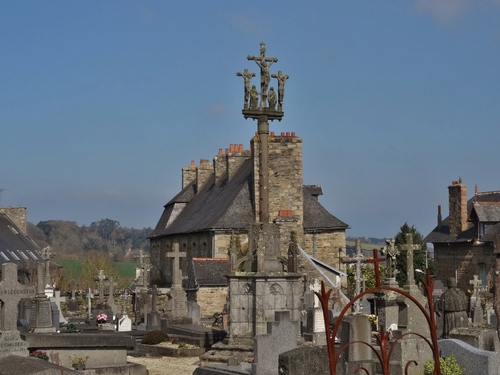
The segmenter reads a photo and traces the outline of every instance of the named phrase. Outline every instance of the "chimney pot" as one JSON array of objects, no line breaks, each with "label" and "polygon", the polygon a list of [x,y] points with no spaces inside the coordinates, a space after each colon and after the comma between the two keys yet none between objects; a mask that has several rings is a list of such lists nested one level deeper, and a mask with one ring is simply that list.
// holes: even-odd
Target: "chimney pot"
[{"label": "chimney pot", "polygon": [[281,132],[281,136],[285,136],[285,132]]},{"label": "chimney pot", "polygon": [[292,137],[295,137],[296,135],[295,131],[294,133],[293,131],[291,134]]},{"label": "chimney pot", "polygon": [[286,132],[286,136],[289,137],[290,137],[290,132]]},{"label": "chimney pot", "polygon": [[190,166],[193,167],[195,166],[195,161],[193,160],[191,160],[191,162]]}]

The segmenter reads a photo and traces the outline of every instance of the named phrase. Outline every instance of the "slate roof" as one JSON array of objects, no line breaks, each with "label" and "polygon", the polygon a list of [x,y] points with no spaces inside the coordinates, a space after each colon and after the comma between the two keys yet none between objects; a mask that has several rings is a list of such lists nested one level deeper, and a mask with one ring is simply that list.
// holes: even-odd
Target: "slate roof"
[{"label": "slate roof", "polygon": [[[468,218],[476,218],[483,223],[490,224],[485,226],[485,232],[481,240],[484,241],[492,241],[495,235],[500,235],[500,191],[494,191],[490,192],[478,193],[467,202],[467,208]],[[469,242],[475,239],[477,236],[476,228],[472,222],[468,222],[468,228],[459,234],[456,238],[450,234],[449,227],[449,216],[442,220],[441,225],[436,226],[424,239],[424,242],[432,243],[461,242]]]},{"label": "slate roof", "polygon": [[18,267],[37,269],[37,262],[41,262],[42,260],[39,254],[40,248],[5,214],[0,214],[0,264],[11,262],[18,264]]},{"label": "slate roof", "polygon": [[[252,180],[253,162],[250,158],[243,162],[239,169],[230,180],[222,179],[216,184],[213,175],[205,183],[197,194],[195,194],[196,184],[192,182],[166,204],[164,211],[156,227],[149,238],[180,234],[219,230],[246,230],[249,223],[254,221]],[[330,230],[347,229],[348,225],[344,223],[328,212],[318,201],[317,196],[322,194],[321,187],[314,185],[306,185],[303,190],[304,196],[304,231],[317,231],[317,232]]]},{"label": "slate roof", "polygon": [[230,266],[229,259],[225,258],[193,258],[194,269],[197,282],[198,286],[228,286],[228,279],[224,276],[230,274]]},{"label": "slate roof", "polygon": [[329,230],[348,229],[348,225],[337,218],[325,209],[319,202],[317,198],[318,195],[322,195],[322,190],[320,186],[314,185],[304,185],[303,190],[304,204],[303,221],[303,227],[306,232],[323,231]]}]

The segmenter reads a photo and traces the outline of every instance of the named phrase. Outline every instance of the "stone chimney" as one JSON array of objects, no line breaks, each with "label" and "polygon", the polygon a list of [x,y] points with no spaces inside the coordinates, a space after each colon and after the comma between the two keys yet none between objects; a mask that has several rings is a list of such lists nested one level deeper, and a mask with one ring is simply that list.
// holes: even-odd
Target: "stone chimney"
[{"label": "stone chimney", "polygon": [[453,181],[450,187],[448,187],[449,191],[449,222],[450,234],[456,237],[460,233],[467,229],[467,189],[466,185],[462,183],[461,179],[458,181]]},{"label": "stone chimney", "polygon": [[198,193],[207,180],[212,176],[213,172],[213,166],[210,164],[208,159],[200,159],[200,163],[198,167],[196,169],[196,193]]},{"label": "stone chimney", "polygon": [[227,169],[228,181],[233,177],[235,173],[240,167],[244,160],[250,156],[250,151],[244,151],[242,144],[231,144],[230,147],[229,152],[227,152]]},{"label": "stone chimney", "polygon": [[183,189],[196,179],[196,169],[194,160],[192,160],[190,165],[191,166],[182,168],[182,189]]},{"label": "stone chimney", "polygon": [[26,214],[27,210],[26,207],[0,207],[0,213],[5,214],[15,223],[17,227],[25,233],[27,233],[27,225]]},{"label": "stone chimney", "polygon": [[226,155],[223,154],[223,152],[222,148],[219,148],[217,156],[214,157],[213,162],[213,167],[215,179],[215,184],[219,183],[224,176],[225,176],[227,168],[227,162]]}]

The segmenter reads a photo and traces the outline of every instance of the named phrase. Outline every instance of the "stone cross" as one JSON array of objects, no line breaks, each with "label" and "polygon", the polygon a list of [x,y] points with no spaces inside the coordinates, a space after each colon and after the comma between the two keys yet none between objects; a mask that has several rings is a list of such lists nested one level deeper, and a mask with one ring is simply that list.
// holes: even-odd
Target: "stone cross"
[{"label": "stone cross", "polygon": [[247,60],[254,60],[260,68],[261,74],[261,91],[260,93],[261,97],[260,108],[266,108],[268,86],[270,82],[270,76],[269,69],[272,64],[278,61],[278,59],[274,57],[265,57],[266,48],[264,43],[260,43],[260,56],[250,56],[252,55],[247,56]]},{"label": "stone cross", "polygon": [[482,279],[481,281],[478,277],[478,275],[474,275],[472,280],[469,281],[469,283],[473,286],[473,290],[474,294],[476,294],[478,293],[480,288],[482,285]]},{"label": "stone cross", "polygon": [[407,280],[406,285],[409,286],[414,286],[415,284],[414,274],[413,253],[415,251],[419,251],[421,248],[421,246],[417,244],[413,244],[413,233],[406,233],[405,244],[398,246],[400,251],[405,251],[406,253],[407,276]]},{"label": "stone cross", "polygon": [[120,298],[122,302],[122,313],[123,315],[127,315],[127,309],[128,301],[130,300],[131,296],[128,292],[128,290],[126,290],[125,293],[120,296]]},{"label": "stone cross", "polygon": [[76,296],[76,282],[73,278],[70,282],[71,292],[72,297],[70,298],[73,300],[75,300]]},{"label": "stone cross", "polygon": [[55,295],[54,297],[50,297],[50,301],[56,304],[59,310],[59,322],[67,323],[67,322],[62,313],[61,306],[61,302],[66,302],[66,297],[61,297],[60,293],[62,293],[59,291],[55,291]]},{"label": "stone cross", "polygon": [[8,262],[2,265],[2,272],[0,286],[0,305],[1,309],[0,314],[1,319],[0,324],[1,331],[17,331],[18,307],[21,298],[31,298],[35,297],[35,288],[29,286],[23,285],[18,282],[17,269],[17,264]]},{"label": "stone cross", "polygon": [[140,247],[139,250],[139,256],[134,256],[133,259],[139,259],[139,266],[140,274],[138,278],[141,280],[139,282],[141,286],[147,287],[147,274],[151,266],[149,262],[146,262],[146,259],[149,259],[149,256],[144,255],[142,247]]},{"label": "stone cross", "polygon": [[104,303],[104,281],[107,280],[107,276],[105,276],[104,271],[105,270],[99,270],[99,275],[95,277],[94,276],[94,280],[99,282],[99,298],[98,302],[102,304]]},{"label": "stone cross", "polygon": [[174,251],[172,252],[168,252],[165,257],[172,258],[173,258],[172,273],[172,277],[173,281],[172,282],[174,286],[180,286],[182,283],[182,271],[180,268],[180,258],[182,257],[186,257],[186,252],[179,252],[179,243],[174,243],[173,246]]},{"label": "stone cross", "polygon": [[92,298],[94,298],[94,295],[91,289],[92,288],[89,288],[87,296],[88,302],[88,315],[90,320],[92,309]]},{"label": "stone cross", "polygon": [[54,253],[50,246],[46,246],[48,247],[43,248],[41,254],[43,259],[45,263],[45,286],[51,286],[50,265],[50,259],[54,257],[55,255],[55,251]]},{"label": "stone cross", "polygon": [[[355,276],[355,292],[354,292],[357,297],[361,292],[361,283],[363,280],[361,271],[361,267],[362,263],[366,263],[365,257],[362,253],[361,245],[361,241],[358,237],[355,241],[356,251],[356,255],[352,258],[346,259],[342,262],[348,264],[356,263]],[[360,306],[361,301],[359,299],[354,302],[354,309],[355,313],[359,313],[361,309],[361,304]]]}]

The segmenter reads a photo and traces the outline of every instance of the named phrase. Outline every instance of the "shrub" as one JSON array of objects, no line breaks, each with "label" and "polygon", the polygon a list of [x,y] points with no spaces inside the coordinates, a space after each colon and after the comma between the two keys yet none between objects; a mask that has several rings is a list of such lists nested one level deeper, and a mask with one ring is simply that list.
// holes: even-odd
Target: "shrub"
[{"label": "shrub", "polygon": [[[454,356],[450,355],[449,357],[445,358],[440,358],[440,363],[441,375],[462,375],[462,370],[456,361]],[[433,375],[434,371],[434,361],[431,359],[425,363],[424,370],[424,375]]]},{"label": "shrub", "polygon": [[160,343],[168,339],[168,336],[164,332],[157,330],[153,331],[151,331],[146,333],[143,337],[141,343],[144,344],[151,345],[155,345]]}]

